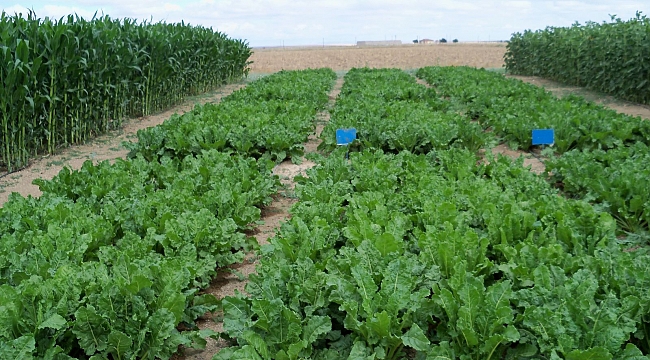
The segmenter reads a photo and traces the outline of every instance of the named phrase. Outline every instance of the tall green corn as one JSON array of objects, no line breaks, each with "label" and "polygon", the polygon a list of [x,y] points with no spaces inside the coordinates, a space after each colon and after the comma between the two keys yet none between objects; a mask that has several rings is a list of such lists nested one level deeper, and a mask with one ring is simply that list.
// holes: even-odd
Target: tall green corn
[{"label": "tall green corn", "polygon": [[113,19],[108,16],[95,17],[89,20],[71,15],[59,19],[39,18],[31,10],[26,16],[1,13],[0,18],[0,148],[0,172],[16,170],[27,165],[30,158],[39,154],[54,153],[61,147],[81,142],[120,125],[123,118],[142,116],[161,111],[181,102],[185,97],[205,92],[246,75],[251,51],[246,42],[229,38],[224,34],[211,29],[182,23],[178,24],[139,22],[131,19]]},{"label": "tall green corn", "polygon": [[612,18],[612,22],[602,24],[590,22],[585,25],[576,24],[568,28],[549,27],[543,30],[513,34],[508,45],[505,60],[507,71],[514,74],[539,76],[570,84],[586,87],[624,99],[650,105],[650,19],[638,12],[636,17],[628,21]]}]

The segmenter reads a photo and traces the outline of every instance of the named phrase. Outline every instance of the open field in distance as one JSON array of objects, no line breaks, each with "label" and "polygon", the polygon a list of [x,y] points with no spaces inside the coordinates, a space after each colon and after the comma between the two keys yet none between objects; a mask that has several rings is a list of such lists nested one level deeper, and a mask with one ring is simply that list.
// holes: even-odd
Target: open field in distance
[{"label": "open field in distance", "polygon": [[251,59],[251,73],[270,73],[282,70],[293,70],[309,68],[331,67],[334,71],[347,70],[354,67],[392,67],[404,69],[412,69],[434,65],[447,66],[454,65],[458,66],[463,65],[488,68],[500,68],[504,66],[503,56],[506,50],[506,43],[460,43],[454,44],[416,45],[361,47],[354,46],[296,47],[287,47],[255,48]]}]

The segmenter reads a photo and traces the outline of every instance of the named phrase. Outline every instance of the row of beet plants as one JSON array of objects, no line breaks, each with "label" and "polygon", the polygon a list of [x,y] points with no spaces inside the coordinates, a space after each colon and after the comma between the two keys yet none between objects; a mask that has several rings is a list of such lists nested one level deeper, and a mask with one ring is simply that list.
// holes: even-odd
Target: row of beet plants
[{"label": "row of beet plants", "polygon": [[551,181],[563,189],[566,195],[593,201],[617,219],[620,236],[632,232],[647,239],[650,220],[650,194],[648,190],[650,175],[650,122],[642,118],[624,115],[574,96],[569,96],[559,99],[543,89],[517,80],[507,78],[492,72],[463,67],[453,68],[431,67],[418,70],[418,75],[432,85],[440,95],[447,98],[487,130],[491,130],[514,148],[532,150],[531,133],[534,128],[555,128],[554,155],[547,161],[548,171],[553,174]]},{"label": "row of beet plants", "polygon": [[132,156],[139,154],[150,160],[165,156],[182,156],[199,153],[204,150],[213,149],[221,151],[233,151],[239,154],[258,158],[264,156],[279,162],[287,158],[297,159],[304,153],[303,144],[314,130],[314,116],[325,107],[328,101],[328,93],[337,75],[330,69],[310,69],[298,71],[282,71],[257,81],[255,86],[249,86],[230,95],[220,105],[210,104],[196,107],[193,111],[180,115],[175,115],[160,126],[138,131],[138,141],[130,146]]},{"label": "row of beet plants", "polygon": [[[650,298],[648,294],[650,253],[646,247],[630,251],[617,237],[616,222],[611,215],[583,200],[567,199],[545,179],[524,169],[522,159],[514,162],[504,157],[482,159],[475,154],[475,148],[456,145],[448,149],[417,150],[419,154],[391,145],[391,138],[370,140],[373,130],[358,128],[361,150],[350,152],[348,161],[342,148],[326,156],[314,156],[317,166],[297,179],[296,193],[300,200],[291,210],[291,218],[264,249],[257,275],[252,275],[244,293],[223,299],[225,336],[234,346],[221,351],[214,359],[467,359],[479,360],[508,359],[647,359],[649,330]],[[414,108],[423,102],[465,113],[454,99],[425,100],[433,91],[406,84],[412,82],[398,72],[362,70],[348,75],[356,90],[341,93],[339,100],[361,94],[370,104],[406,96]],[[337,101],[332,113],[342,116],[349,103]],[[356,124],[383,126],[376,120]]]},{"label": "row of beet plants", "polygon": [[[182,345],[201,347],[213,332],[193,330],[196,318],[219,307],[216,297],[201,292],[223,267],[243,260],[245,252],[258,248],[257,242],[245,234],[260,217],[261,207],[269,203],[280,184],[272,169],[271,153],[256,158],[202,142],[202,147],[183,152],[166,152],[147,157],[148,153],[135,151],[131,159],[93,164],[88,160],[79,171],[63,170],[53,179],[36,181],[44,195],[38,198],[23,198],[15,193],[0,211],[0,352],[2,358],[89,359],[169,359]],[[305,81],[316,80],[301,73],[286,72],[254,83],[227,98],[221,106],[228,108],[239,101],[285,101],[290,95],[295,97],[289,107],[320,108],[327,101],[326,88],[317,81],[305,86]],[[239,127],[251,129],[247,141],[257,141],[253,134],[270,129],[266,123],[244,122]],[[251,111],[247,113],[252,119],[268,116],[261,106],[258,113]],[[301,116],[286,119],[289,128],[305,120]],[[286,134],[281,140],[293,144],[301,140]],[[313,73],[316,78],[331,74],[330,70]],[[167,128],[179,117],[173,117],[161,127]],[[191,114],[203,117],[200,106]],[[228,129],[238,130],[233,124],[227,123]],[[312,110],[311,128],[315,121]]]},{"label": "row of beet plants", "polygon": [[439,99],[435,90],[417,83],[414,77],[398,69],[374,69],[363,68],[350,70],[346,75],[344,84],[336,105],[332,112],[331,120],[325,128],[321,149],[333,150],[336,146],[335,130],[341,128],[358,128],[358,141],[354,148],[375,148],[390,152],[406,150],[416,153],[426,153],[434,149],[447,149],[453,147],[465,147],[477,150],[485,144],[487,137],[478,125],[469,121],[467,117],[449,106],[449,102]]},{"label": "row of beet plants", "polygon": [[481,69],[466,67],[426,67],[418,70],[417,76],[431,85],[441,97],[449,99],[457,109],[463,111],[485,129],[490,129],[515,149],[530,150],[532,146],[532,129],[553,128],[556,134],[555,149],[559,154],[574,149],[609,149],[622,145],[639,141],[650,145],[650,124],[639,117],[632,117],[587,101],[577,96],[568,96],[560,99],[544,89],[515,79],[507,78],[497,73]]},{"label": "row of beet plants", "polygon": [[221,351],[215,359],[481,359],[646,359],[650,304],[648,293],[650,254],[646,248],[631,252],[623,250],[616,237],[614,218],[583,201],[563,198],[544,179],[502,156],[483,165],[472,151],[454,148],[417,156],[405,151],[395,155],[372,150],[351,153],[347,162],[342,149],[317,160],[317,164],[295,189],[301,201],[291,209],[291,218],[264,249],[261,264],[245,290],[249,293],[223,299],[224,328],[236,346]]}]

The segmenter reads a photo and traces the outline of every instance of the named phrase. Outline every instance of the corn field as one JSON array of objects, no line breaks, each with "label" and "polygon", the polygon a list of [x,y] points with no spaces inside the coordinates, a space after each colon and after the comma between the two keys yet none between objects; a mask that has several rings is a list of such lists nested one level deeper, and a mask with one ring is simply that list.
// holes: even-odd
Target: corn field
[{"label": "corn field", "polygon": [[83,142],[91,137],[117,127],[124,118],[142,116],[166,109],[183,101],[186,96],[207,92],[214,88],[247,75],[251,49],[245,41],[228,38],[225,34],[206,28],[183,23],[177,24],[139,22],[131,19],[113,19],[108,16],[95,17],[90,20],[71,15],[60,19],[38,18],[34,13],[9,15],[2,11],[0,18],[0,155],[0,169],[11,172],[26,166],[30,158],[39,154],[54,153],[58,148]]},{"label": "corn field", "polygon": [[577,23],[570,27],[549,27],[544,30],[530,31],[513,34],[508,45],[505,60],[507,71],[514,74],[540,76],[569,84],[581,86],[639,103],[650,104],[650,19],[638,12],[635,18],[626,21],[612,17],[612,23],[601,23],[589,22],[583,26]]}]

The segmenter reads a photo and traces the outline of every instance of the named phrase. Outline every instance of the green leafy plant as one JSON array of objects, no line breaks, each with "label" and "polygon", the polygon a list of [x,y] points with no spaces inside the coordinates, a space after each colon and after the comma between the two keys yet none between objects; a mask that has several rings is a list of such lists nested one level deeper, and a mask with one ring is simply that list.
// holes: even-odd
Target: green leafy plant
[{"label": "green leafy plant", "polygon": [[328,91],[333,85],[336,74],[330,69],[318,69],[299,71],[284,71],[263,78],[228,96],[219,105],[209,104],[195,107],[193,111],[172,117],[159,126],[138,132],[138,142],[126,144],[131,151],[130,156],[142,155],[149,161],[163,156],[182,157],[192,154],[197,154],[204,150],[234,151],[240,154],[255,157],[267,156],[279,163],[286,158],[298,159],[303,153],[303,144],[314,130],[316,113],[324,108],[328,101]]},{"label": "green leafy plant", "polygon": [[217,355],[215,359],[238,358],[285,359],[376,358],[523,359],[578,359],[592,356],[607,359],[645,355],[644,333],[648,294],[642,290],[649,277],[625,280],[627,274],[641,274],[649,255],[646,249],[627,253],[618,245],[614,218],[581,200],[565,199],[543,178],[504,157],[489,157],[483,165],[472,152],[464,149],[439,150],[426,155],[392,154],[369,150],[350,154],[349,164],[340,150],[322,158],[295,189],[301,201],[292,208],[292,216],[264,253],[257,274],[251,277],[246,296],[227,297],[223,302],[225,331],[237,346]]},{"label": "green leafy plant", "polygon": [[650,28],[650,19],[638,11],[635,17],[627,21],[612,16],[611,21],[602,23],[590,22],[582,25],[577,22],[570,27],[548,27],[543,30],[532,31],[528,30],[523,33],[515,33],[509,41],[505,56],[506,70],[513,74],[541,76],[574,85],[583,86],[624,99],[650,105],[650,69],[645,65],[648,52],[647,33]]},{"label": "green leafy plant", "polygon": [[0,122],[2,137],[0,149],[0,167],[12,171],[26,166],[30,158],[39,154],[53,154],[61,147],[81,143],[99,134],[118,127],[125,118],[147,115],[161,111],[181,102],[187,96],[204,93],[228,82],[236,81],[247,74],[251,49],[245,41],[228,38],[225,34],[204,27],[179,24],[138,22],[131,19],[113,19],[106,15],[87,20],[75,15],[69,15],[58,19],[40,19],[31,10],[24,16],[20,14],[10,15],[3,11],[0,15],[0,77],[3,83],[0,87]]},{"label": "green leafy plant", "polygon": [[477,124],[471,123],[469,119],[449,109],[449,103],[437,98],[435,91],[417,83],[413,77],[398,69],[352,69],[347,73],[344,85],[332,113],[331,119],[323,131],[323,142],[320,149],[333,150],[336,146],[335,130],[339,128],[357,128],[358,143],[352,147],[383,149],[390,152],[409,151],[415,153],[426,153],[434,149],[446,149],[453,146],[470,148],[476,151],[483,146],[487,137]]}]

